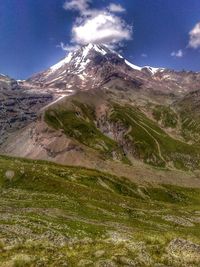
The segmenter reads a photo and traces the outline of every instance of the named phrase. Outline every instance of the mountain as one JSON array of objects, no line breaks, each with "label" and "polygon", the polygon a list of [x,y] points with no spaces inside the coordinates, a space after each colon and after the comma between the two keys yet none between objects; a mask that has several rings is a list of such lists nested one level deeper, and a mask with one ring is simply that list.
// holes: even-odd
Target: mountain
[{"label": "mountain", "polygon": [[0,266],[29,266],[69,266],[120,267],[124,266],[165,267],[200,266],[200,220],[199,216],[200,192],[200,110],[199,106],[200,94],[200,73],[182,71],[178,72],[164,68],[140,67],[131,63],[120,55],[104,46],[89,44],[70,54],[61,61],[47,70],[35,75],[24,81],[17,81],[5,75],[0,75],[0,167]]},{"label": "mountain", "polygon": [[[60,62],[49,69],[30,78],[26,81],[21,83],[21,88],[33,88],[33,92],[49,94],[54,99],[38,113],[37,120],[11,135],[1,147],[1,152],[6,154],[54,161],[58,163],[78,165],[107,171],[110,169],[114,173],[120,172],[130,176],[134,164],[139,161],[160,168],[188,170],[200,169],[199,143],[197,141],[198,132],[191,127],[186,126],[186,118],[190,122],[189,112],[184,116],[181,108],[188,95],[192,96],[194,92],[199,90],[200,73],[178,72],[162,68],[140,67],[132,64],[115,52],[102,45],[95,45],[89,44],[70,54]],[[198,118],[193,117],[194,123],[198,130]]]},{"label": "mountain", "polygon": [[57,88],[56,92],[65,93],[70,93],[75,91],[92,89],[93,88],[101,88],[112,87],[118,85],[117,87],[137,89],[152,96],[159,94],[180,96],[187,92],[199,89],[200,74],[191,72],[176,72],[172,70],[161,68],[155,68],[147,66],[143,67],[136,66],[125,59],[122,56],[102,45],[97,45],[89,44],[68,55],[67,57],[49,69],[45,71],[35,75],[28,80],[31,84],[35,84],[44,88],[48,87]]}]

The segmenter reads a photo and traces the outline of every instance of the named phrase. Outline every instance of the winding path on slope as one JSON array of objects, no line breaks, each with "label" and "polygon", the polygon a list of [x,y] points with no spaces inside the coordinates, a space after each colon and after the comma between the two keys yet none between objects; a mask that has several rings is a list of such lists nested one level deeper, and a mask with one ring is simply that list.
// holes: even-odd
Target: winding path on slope
[{"label": "winding path on slope", "polygon": [[143,126],[136,121],[129,115],[127,113],[128,118],[131,120],[140,127],[153,139],[156,144],[158,151],[159,156],[165,163],[167,167],[168,165],[168,164],[162,155],[160,145],[156,138]]}]

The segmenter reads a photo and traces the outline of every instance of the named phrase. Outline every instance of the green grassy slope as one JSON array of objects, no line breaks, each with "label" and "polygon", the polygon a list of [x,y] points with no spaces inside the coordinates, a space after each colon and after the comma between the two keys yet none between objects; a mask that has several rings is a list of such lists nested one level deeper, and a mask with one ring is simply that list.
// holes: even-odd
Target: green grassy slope
[{"label": "green grassy slope", "polygon": [[[179,169],[188,170],[198,169],[200,166],[200,144],[191,145],[176,139],[170,136],[164,130],[164,128],[176,128],[178,121],[178,117],[174,111],[168,107],[160,106],[156,106],[153,111],[154,119],[162,122],[162,129],[157,122],[150,119],[138,108],[130,105],[123,105],[111,102],[105,102],[108,108],[101,118],[97,118],[96,112],[98,106],[94,104],[72,100],[71,105],[62,105],[54,106],[47,110],[44,117],[47,124],[56,129],[62,129],[67,136],[75,139],[79,142],[99,152],[103,159],[112,159],[114,154],[118,160],[130,164],[129,160],[131,155],[142,160],[146,163],[159,167],[175,168]],[[102,132],[102,125],[107,127],[107,131],[111,131],[114,139],[112,139]]]},{"label": "green grassy slope", "polygon": [[157,188],[149,186],[140,186],[132,183],[124,178],[119,178],[108,174],[86,169],[60,166],[52,163],[33,161],[4,157],[0,157],[0,251],[0,266],[157,266],[199,266],[200,236],[200,190],[170,186],[161,186]]},{"label": "green grassy slope", "polygon": [[200,141],[200,130],[199,132],[200,126],[200,113],[199,104],[200,96],[199,91],[195,91],[188,94],[184,97],[178,101],[174,103],[174,107],[175,107],[180,117],[181,127],[181,133],[187,142],[192,142],[198,144]]},{"label": "green grassy slope", "polygon": [[84,104],[77,101],[73,101],[73,106],[68,108],[64,107],[60,107],[52,109],[46,110],[44,120],[55,129],[62,129],[67,136],[75,139],[79,142],[93,149],[98,151],[103,158],[107,159],[112,158],[113,153],[115,153],[118,159],[126,163],[130,163],[126,157],[123,151],[117,142],[105,135],[96,127],[95,122],[96,118],[95,113],[95,107],[90,105]]},{"label": "green grassy slope", "polygon": [[175,139],[170,136],[153,121],[149,118],[137,108],[135,108],[129,105],[123,106],[114,103],[110,120],[115,123],[119,122],[123,124],[127,129],[131,127],[131,130],[125,137],[134,147],[136,154],[137,152],[138,157],[144,159],[145,162],[157,166],[165,167],[171,164],[176,168],[185,170],[199,168],[200,164],[200,145],[190,145]]},{"label": "green grassy slope", "polygon": [[192,101],[186,99],[186,101],[182,101],[179,105],[174,105],[174,109],[176,109],[176,113],[170,106],[157,105],[153,107],[152,114],[155,120],[159,122],[165,130],[166,129],[170,128],[172,129],[176,129],[178,134],[187,142],[191,142],[197,144],[199,143],[200,139],[200,125],[199,112],[198,108],[195,108],[195,104],[190,102]]},{"label": "green grassy slope", "polygon": [[181,108],[180,112],[181,126],[182,126],[181,129],[182,134],[186,141],[191,141],[194,143],[198,144],[200,141],[200,123],[199,110],[193,110],[191,106],[189,104],[185,103],[184,104]]}]

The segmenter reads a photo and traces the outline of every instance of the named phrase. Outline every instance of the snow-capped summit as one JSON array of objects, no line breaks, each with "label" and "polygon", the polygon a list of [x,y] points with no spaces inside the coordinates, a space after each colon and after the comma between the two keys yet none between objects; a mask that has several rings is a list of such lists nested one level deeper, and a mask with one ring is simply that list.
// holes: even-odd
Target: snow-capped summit
[{"label": "snow-capped summit", "polygon": [[83,53],[83,55],[87,56],[86,55],[91,51],[89,50],[94,50],[99,53],[103,55],[105,55],[111,51],[105,46],[103,45],[93,44],[91,43],[87,45],[82,47]]},{"label": "snow-capped summit", "polygon": [[53,71],[55,71],[65,65],[69,63],[70,63],[71,60],[75,58],[76,62],[79,63],[84,62],[86,58],[92,50],[93,51],[94,51],[101,54],[102,55],[106,55],[109,51],[106,47],[101,45],[93,44],[91,44],[91,43],[87,45],[82,47],[79,49],[73,52],[71,52],[62,60],[56,64],[49,68]]},{"label": "snow-capped summit", "polygon": [[142,79],[152,77],[157,73],[164,71],[164,69],[147,66],[143,67],[138,66],[131,63],[118,53],[108,48],[107,46],[99,44],[90,44],[85,45],[70,53],[63,59],[59,62],[51,67],[46,71],[36,75],[29,80],[33,83],[46,85],[46,87],[55,88],[56,93],[73,92],[76,90],[86,90],[103,86],[109,82],[118,79],[124,80],[124,81],[136,84],[138,87]]},{"label": "snow-capped summit", "polygon": [[56,64],[51,67],[50,66],[51,73],[56,71],[61,68],[67,64],[72,63],[75,65],[77,73],[83,71],[85,66],[89,63],[89,60],[87,58],[91,52],[95,52],[100,54],[104,56],[105,55],[109,52],[107,48],[103,46],[94,44],[89,44],[85,46],[84,46],[77,50],[73,52],[71,52],[62,60]]},{"label": "snow-capped summit", "polygon": [[98,44],[94,44],[90,43],[90,44],[83,46],[77,50],[73,52],[71,52],[62,60],[56,64],[51,67],[50,66],[50,70],[49,75],[50,75],[54,72],[62,68],[68,64],[73,64],[75,68],[74,69],[74,73],[76,72],[77,74],[82,72],[87,66],[91,61],[91,55],[98,54],[101,56],[112,55],[124,61],[124,63],[130,67],[135,70],[141,71],[144,69],[148,70],[150,74],[154,75],[155,74],[160,71],[164,71],[164,69],[162,68],[156,68],[149,66],[145,66],[141,67],[131,63],[127,60],[121,55],[114,51],[109,49],[107,46]]}]

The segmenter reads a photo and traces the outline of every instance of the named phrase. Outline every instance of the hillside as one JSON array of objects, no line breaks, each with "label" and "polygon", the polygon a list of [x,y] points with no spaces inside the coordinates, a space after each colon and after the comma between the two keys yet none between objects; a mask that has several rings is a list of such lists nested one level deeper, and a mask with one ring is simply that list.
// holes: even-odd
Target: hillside
[{"label": "hillside", "polygon": [[66,167],[46,162],[33,161],[4,157],[0,157],[1,210],[0,233],[0,266],[181,266],[199,266],[200,262],[199,253],[200,249],[199,222],[199,214],[200,194],[199,189],[178,187],[169,185],[152,186],[148,185],[139,186],[126,179],[92,170],[72,167]]},{"label": "hillside", "polygon": [[106,165],[119,164],[126,166],[133,170],[135,161],[139,161],[160,168],[166,168],[172,170],[192,170],[199,169],[200,163],[200,147],[198,143],[186,138],[183,131],[185,124],[181,119],[182,114],[178,107],[173,104],[169,105],[161,105],[151,102],[138,102],[126,94],[116,91],[114,95],[112,90],[95,90],[83,92],[78,92],[72,96],[67,97],[53,104],[46,107],[38,116],[38,121],[34,123],[8,139],[2,147],[2,152],[12,155],[27,157],[38,159],[46,159],[60,163],[78,165],[107,170]]}]

